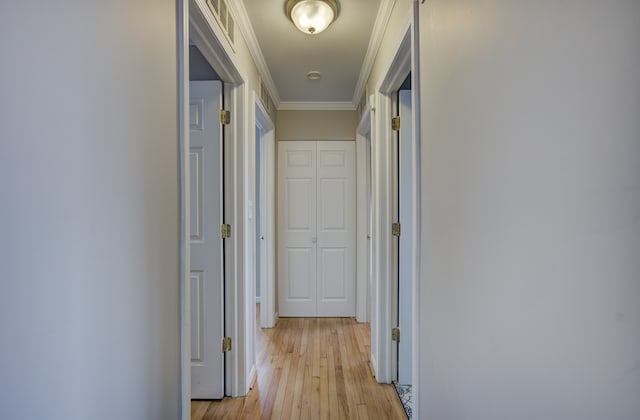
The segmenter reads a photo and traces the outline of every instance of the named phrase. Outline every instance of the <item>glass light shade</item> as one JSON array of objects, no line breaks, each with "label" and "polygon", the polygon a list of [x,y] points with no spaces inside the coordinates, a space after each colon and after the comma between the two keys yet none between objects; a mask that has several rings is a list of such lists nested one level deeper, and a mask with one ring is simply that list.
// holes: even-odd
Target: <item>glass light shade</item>
[{"label": "glass light shade", "polygon": [[290,12],[290,18],[298,29],[307,34],[317,34],[325,30],[332,22],[336,16],[336,10],[324,0],[301,0],[293,6]]}]

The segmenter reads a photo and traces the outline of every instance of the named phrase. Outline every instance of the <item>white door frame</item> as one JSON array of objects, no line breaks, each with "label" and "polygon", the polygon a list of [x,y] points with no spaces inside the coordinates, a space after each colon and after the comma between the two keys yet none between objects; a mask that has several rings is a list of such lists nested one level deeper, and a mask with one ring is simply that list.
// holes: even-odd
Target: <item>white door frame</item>
[{"label": "white door frame", "polygon": [[[260,187],[260,210],[261,232],[256,232],[255,237],[260,236],[265,243],[265,255],[260,255],[260,261],[264,266],[255,268],[261,271],[260,280],[261,301],[260,310],[260,328],[273,328],[275,324],[275,201],[275,136],[274,125],[257,94],[254,91],[255,115],[255,126],[259,128],[261,138],[256,138],[255,142],[260,144],[260,153],[255,156],[260,160],[260,176],[261,182],[260,186],[256,185],[256,189]],[[262,245],[258,244],[257,249],[261,249]]]},{"label": "white door frame", "polygon": [[[419,133],[419,122],[416,116],[419,111],[417,97],[418,87],[417,51],[418,53],[416,20],[418,3],[414,2],[411,15],[404,27],[403,35],[397,44],[396,52],[389,62],[385,76],[376,88],[374,103],[375,113],[374,129],[376,134],[372,136],[374,213],[373,218],[374,273],[375,286],[373,296],[374,311],[372,322],[372,351],[377,357],[374,366],[378,382],[387,383],[392,381],[395,368],[393,345],[391,338],[391,330],[393,326],[394,292],[392,284],[395,274],[392,269],[397,262],[393,260],[391,225],[394,213],[392,200],[394,191],[393,180],[393,156],[391,121],[393,107],[392,94],[398,90],[408,74],[412,74],[413,147],[418,151],[414,156],[416,169],[414,174],[415,198],[413,212],[415,216],[414,223],[415,228],[420,230],[419,193],[419,143],[415,133]],[[412,258],[414,273],[412,284],[414,302],[413,315],[413,366],[418,367],[418,341],[419,320],[416,315],[418,304],[417,300],[419,280],[419,243],[417,234],[414,239]],[[412,380],[413,395],[417,397],[418,374],[415,368]]]},{"label": "white door frame", "polygon": [[415,151],[416,138],[413,134],[411,105],[412,99],[412,90],[397,90],[397,113],[401,118],[401,125],[396,145],[397,151],[397,165],[396,178],[398,205],[396,209],[398,216],[398,220],[402,225],[401,235],[398,239],[398,248],[397,295],[397,310],[393,311],[395,319],[394,324],[400,328],[401,340],[393,347],[397,350],[394,377],[401,385],[411,385],[412,368],[413,314],[412,284],[415,278],[413,271],[417,258],[414,249],[417,243],[414,222],[417,216],[418,204],[413,202],[416,198],[416,189],[413,184],[416,179],[415,165],[417,161]]},{"label": "white door frame", "polygon": [[369,222],[368,217],[361,217],[369,214],[369,192],[370,174],[369,170],[371,157],[368,145],[371,140],[371,109],[367,108],[363,113],[356,134],[356,195],[356,213],[361,216],[357,217],[356,250],[356,274],[357,278],[356,285],[356,321],[361,322],[370,322],[369,280],[370,276],[368,254],[371,233],[369,229]]},{"label": "white door frame", "polygon": [[179,129],[180,213],[179,252],[180,258],[179,277],[181,306],[180,315],[181,335],[181,419],[190,420],[190,334],[189,277],[190,263],[189,240],[190,213],[189,156],[189,42],[194,43],[225,84],[225,107],[232,112],[232,123],[225,127],[225,222],[232,224],[232,238],[225,241],[225,335],[234,337],[233,350],[227,353],[225,364],[225,394],[232,396],[246,395],[249,383],[247,373],[252,367],[253,354],[249,359],[246,354],[246,333],[248,329],[246,317],[246,287],[244,275],[244,256],[249,254],[244,251],[243,229],[246,218],[244,213],[246,197],[244,185],[246,162],[245,152],[246,106],[249,102],[247,90],[244,84],[247,79],[240,71],[233,56],[229,53],[232,49],[207,6],[205,0],[179,0],[177,4],[178,12],[178,49]]}]

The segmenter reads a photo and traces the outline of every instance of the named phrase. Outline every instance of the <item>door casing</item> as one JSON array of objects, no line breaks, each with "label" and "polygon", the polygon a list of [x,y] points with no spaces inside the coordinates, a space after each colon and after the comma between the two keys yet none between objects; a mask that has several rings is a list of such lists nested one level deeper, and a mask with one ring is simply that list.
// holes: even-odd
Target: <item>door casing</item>
[{"label": "door casing", "polygon": [[276,319],[275,308],[275,195],[275,140],[274,125],[258,96],[254,93],[255,113],[255,124],[260,134],[256,141],[260,148],[260,153],[256,153],[256,159],[260,160],[259,169],[260,184],[255,187],[260,190],[259,198],[260,202],[259,207],[260,231],[255,234],[259,239],[258,247],[261,253],[260,260],[260,276],[259,280],[261,293],[260,316],[260,328],[274,328]]}]

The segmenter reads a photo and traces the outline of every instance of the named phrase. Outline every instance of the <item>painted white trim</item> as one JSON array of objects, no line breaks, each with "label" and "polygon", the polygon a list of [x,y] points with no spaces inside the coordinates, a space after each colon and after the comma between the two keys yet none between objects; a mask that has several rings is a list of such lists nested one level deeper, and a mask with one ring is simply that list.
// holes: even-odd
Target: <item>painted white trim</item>
[{"label": "painted white trim", "polygon": [[244,182],[244,142],[243,131],[244,101],[245,85],[225,85],[225,106],[231,110],[231,123],[225,126],[224,150],[225,172],[225,222],[231,224],[232,228],[231,238],[225,240],[225,290],[226,294],[225,309],[225,334],[233,339],[232,350],[227,353],[226,366],[226,394],[233,397],[246,395],[246,341],[245,332],[248,328],[245,324],[247,307],[245,294],[246,286],[244,256]]},{"label": "painted white trim", "polygon": [[374,251],[374,305],[376,309],[373,319],[372,332],[372,347],[375,346],[377,359],[376,379],[382,383],[390,383],[392,378],[391,373],[391,330],[392,326],[391,297],[392,290],[391,285],[392,274],[391,265],[391,245],[393,238],[391,234],[392,212],[391,157],[392,153],[391,130],[390,122],[387,116],[391,115],[391,102],[390,97],[377,92],[376,104],[375,136],[372,136],[372,151],[373,159],[372,168],[373,178],[372,182],[374,195],[373,228],[372,236]]},{"label": "painted white trim", "polygon": [[379,49],[396,0],[382,0],[380,4],[365,57],[352,99],[353,106],[357,107],[363,94],[377,55]]},{"label": "painted white trim", "polygon": [[289,102],[281,102],[277,108],[279,110],[347,110],[351,111],[356,110],[356,106],[351,102],[319,102],[321,101],[313,102],[295,102],[291,101]]},{"label": "painted white trim", "polygon": [[393,265],[394,267],[391,227],[394,215],[393,196],[393,151],[391,139],[393,135],[390,122],[393,108],[391,94],[399,88],[411,69],[411,33],[413,14],[412,12],[396,44],[395,53],[387,65],[385,75],[376,88],[375,100],[376,108],[374,127],[376,128],[376,136],[372,136],[372,153],[375,157],[372,168],[374,175],[373,184],[374,196],[374,227],[373,240],[375,261],[374,266],[374,280],[375,284],[374,301],[376,308],[373,322],[377,324],[372,329],[372,350],[376,350],[378,368],[376,375],[378,382],[389,383],[393,378],[394,367],[393,356],[394,352],[391,337],[391,330],[393,326],[394,291],[392,283],[394,278]]},{"label": "painted white trim", "polygon": [[254,91],[255,115],[255,125],[259,126],[262,133],[261,139],[254,139],[261,142],[260,164],[261,174],[265,179],[265,190],[260,192],[264,198],[264,208],[260,207],[264,215],[263,226],[263,231],[266,243],[266,256],[260,256],[266,259],[266,278],[261,275],[261,295],[260,320],[262,328],[273,328],[275,324],[275,136],[274,125],[259,97]]},{"label": "painted white trim", "polygon": [[419,406],[420,386],[420,357],[421,353],[420,344],[420,318],[419,314],[421,274],[421,234],[422,230],[421,189],[421,134],[420,84],[420,45],[419,12],[420,4],[418,0],[414,0],[412,8],[412,28],[411,32],[412,56],[411,72],[412,90],[412,99],[414,143],[415,196],[417,209],[415,213],[414,225],[416,233],[413,249],[415,255],[414,260],[413,299],[413,332],[412,365],[413,369],[412,382],[413,415],[414,420],[420,420]]},{"label": "painted white trim", "polygon": [[326,105],[330,108],[322,106],[319,108],[315,106],[318,102],[281,102],[278,90],[272,77],[247,13],[244,3],[240,0],[229,0],[228,4],[232,14],[235,18],[263,82],[268,91],[277,110],[355,110],[363,93],[372,69],[396,0],[381,0],[365,57],[354,92],[352,101],[346,109],[347,103],[336,105]]},{"label": "painted white trim", "polygon": [[389,94],[397,90],[404,81],[411,70],[412,60],[411,54],[412,50],[411,45],[411,31],[412,23],[410,18],[405,24],[401,36],[397,41],[395,49],[396,53],[390,60],[387,66],[387,71],[384,78],[377,87],[377,91],[382,93]]},{"label": "painted white trim", "polygon": [[178,122],[179,126],[178,141],[179,195],[180,199],[179,208],[179,267],[180,309],[181,389],[181,420],[190,420],[191,412],[191,355],[190,276],[190,207],[190,178],[189,157],[190,147],[189,106],[189,53],[189,11],[188,0],[177,0],[177,20],[178,42],[177,60],[178,64]]},{"label": "painted white trim", "polygon": [[369,294],[368,285],[368,265],[367,260],[369,228],[367,224],[368,220],[368,216],[363,217],[363,215],[368,215],[368,181],[367,144],[370,140],[371,126],[371,112],[367,110],[363,114],[357,130],[356,141],[356,179],[357,185],[356,192],[357,196],[356,201],[356,211],[359,216],[356,222],[357,226],[356,241],[356,320],[359,322],[369,322],[369,305],[368,298]]},{"label": "painted white trim", "polygon": [[371,355],[370,359],[371,363],[371,366],[374,373],[374,378],[376,375],[377,370],[378,372],[378,366],[377,361],[375,357],[376,356]]},{"label": "painted white trim", "polygon": [[257,377],[257,370],[255,364],[251,369],[249,373],[249,382],[248,380],[249,385],[249,389],[251,389],[251,384],[252,384],[256,381]]},{"label": "painted white trim", "polygon": [[206,4],[206,0],[189,0],[189,35],[194,45],[196,45],[200,51],[225,83],[242,83],[244,79],[241,75],[233,54],[229,53],[232,49],[225,35],[216,22],[215,18]]},{"label": "painted white trim", "polygon": [[248,375],[252,365],[248,358],[247,346],[253,343],[248,334],[253,334],[247,314],[253,313],[255,306],[249,303],[256,297],[247,295],[254,290],[247,286],[248,279],[245,275],[245,259],[246,255],[244,235],[246,222],[247,192],[245,185],[247,178],[245,173],[247,158],[246,151],[248,115],[249,93],[245,83],[248,79],[240,70],[226,36],[218,27],[204,0],[189,0],[190,38],[224,82],[225,107],[231,111],[231,124],[225,126],[225,144],[224,159],[225,165],[224,196],[225,222],[232,224],[232,237],[225,240],[225,335],[232,337],[233,341],[232,351],[227,353],[225,359],[225,394],[233,397],[246,395],[249,383]]},{"label": "painted white trim", "polygon": [[243,1],[239,0],[228,0],[228,4],[232,14],[236,17],[236,21],[245,40],[247,46],[260,75],[262,82],[267,89],[276,108],[280,106],[280,97],[272,77],[252,26],[245,7]]}]

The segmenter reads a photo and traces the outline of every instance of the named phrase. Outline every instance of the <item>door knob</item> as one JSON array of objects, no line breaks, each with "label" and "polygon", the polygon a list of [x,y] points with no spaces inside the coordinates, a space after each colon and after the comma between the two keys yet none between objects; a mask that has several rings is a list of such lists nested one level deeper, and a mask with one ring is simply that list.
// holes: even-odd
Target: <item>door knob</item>
[{"label": "door knob", "polygon": [[311,239],[312,243],[317,243],[317,237],[312,237]]},{"label": "door knob", "polygon": [[260,239],[263,240],[264,240],[264,236],[260,236]]}]

